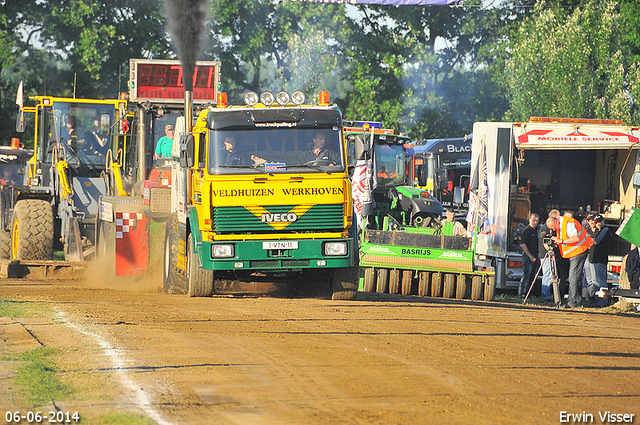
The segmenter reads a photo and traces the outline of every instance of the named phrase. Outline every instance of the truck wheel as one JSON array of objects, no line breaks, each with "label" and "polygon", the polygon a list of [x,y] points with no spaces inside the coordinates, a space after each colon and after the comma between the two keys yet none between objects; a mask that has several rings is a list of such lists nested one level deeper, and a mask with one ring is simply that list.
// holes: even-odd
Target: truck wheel
[{"label": "truck wheel", "polygon": [[434,297],[442,297],[443,285],[442,278],[442,274],[438,272],[432,274],[431,289],[431,296]]},{"label": "truck wheel", "polygon": [[425,271],[420,271],[422,272],[419,272],[418,295],[423,297],[428,296],[429,292],[429,283],[430,273]]},{"label": "truck wheel", "polygon": [[472,300],[481,300],[482,298],[482,286],[483,288],[482,276],[474,276],[472,279],[472,287],[471,296]]},{"label": "truck wheel", "polygon": [[455,282],[455,275],[451,274],[445,274],[444,279],[444,290],[443,297],[446,298],[454,298],[455,296],[456,283]]},{"label": "truck wheel", "polygon": [[487,301],[493,301],[495,292],[495,275],[493,276],[487,276],[485,280],[484,293],[484,300]]},{"label": "truck wheel", "polygon": [[9,259],[11,254],[10,255],[11,241],[11,233],[0,229],[0,259]]},{"label": "truck wheel", "polygon": [[342,268],[334,269],[332,280],[332,300],[355,300],[357,293],[357,288],[359,279],[358,274],[358,267],[346,267]]},{"label": "truck wheel", "polygon": [[389,293],[392,294],[398,294],[400,290],[401,274],[399,270],[397,269],[393,269],[390,271],[389,282]]},{"label": "truck wheel", "polygon": [[365,269],[364,280],[364,291],[367,292],[374,292],[375,284],[375,272],[373,268],[367,268]]},{"label": "truck wheel", "polygon": [[413,275],[413,270],[405,270],[403,271],[402,282],[402,286],[401,291],[402,295],[409,295],[411,294]]},{"label": "truck wheel", "polygon": [[459,299],[464,299],[465,295],[466,295],[467,285],[467,278],[465,275],[461,274],[457,276],[456,294],[456,298]]},{"label": "truck wheel", "polygon": [[389,284],[389,270],[385,268],[377,269],[377,278],[376,293],[387,293]]},{"label": "truck wheel", "polygon": [[163,288],[166,293],[171,294],[186,294],[186,281],[177,270],[177,256],[179,233],[176,225],[175,216],[172,216],[172,218],[166,222],[164,250],[163,273]]},{"label": "truck wheel", "polygon": [[203,269],[200,265],[199,256],[194,247],[192,234],[189,234],[187,241],[187,285],[189,297],[210,297],[213,293],[214,270]]},{"label": "truck wheel", "polygon": [[51,260],[53,257],[54,229],[54,220],[53,211],[51,205],[48,201],[32,199],[18,201],[15,206],[12,220],[11,233],[11,258],[18,260]]}]

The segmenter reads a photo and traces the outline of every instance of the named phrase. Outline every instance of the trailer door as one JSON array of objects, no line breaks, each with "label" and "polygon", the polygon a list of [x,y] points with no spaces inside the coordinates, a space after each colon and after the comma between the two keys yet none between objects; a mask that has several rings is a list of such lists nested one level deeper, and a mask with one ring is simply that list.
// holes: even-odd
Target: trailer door
[{"label": "trailer door", "polygon": [[475,123],[473,133],[471,170],[472,174],[470,187],[471,191],[467,220],[474,228],[474,233],[477,233],[476,246],[476,253],[506,259],[509,223],[509,186],[510,169],[514,143],[511,123]]}]

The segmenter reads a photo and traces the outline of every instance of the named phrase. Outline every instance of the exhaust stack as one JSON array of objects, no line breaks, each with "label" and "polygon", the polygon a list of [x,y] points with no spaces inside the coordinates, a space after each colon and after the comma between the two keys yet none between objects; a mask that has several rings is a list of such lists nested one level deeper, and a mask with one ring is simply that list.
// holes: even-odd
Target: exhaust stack
[{"label": "exhaust stack", "polygon": [[189,90],[185,90],[185,99],[184,97],[185,102],[184,106],[185,126],[185,134],[191,134],[193,130],[193,92]]}]

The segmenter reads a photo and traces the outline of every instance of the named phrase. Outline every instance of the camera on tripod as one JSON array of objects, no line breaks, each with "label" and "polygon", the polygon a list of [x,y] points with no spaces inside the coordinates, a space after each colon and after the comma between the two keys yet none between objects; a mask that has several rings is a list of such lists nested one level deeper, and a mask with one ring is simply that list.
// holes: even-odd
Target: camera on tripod
[{"label": "camera on tripod", "polygon": [[552,230],[550,230],[547,234],[543,235],[543,244],[545,248],[548,253],[553,254],[554,250],[554,248],[558,245],[553,241],[552,237],[556,236],[556,232]]}]

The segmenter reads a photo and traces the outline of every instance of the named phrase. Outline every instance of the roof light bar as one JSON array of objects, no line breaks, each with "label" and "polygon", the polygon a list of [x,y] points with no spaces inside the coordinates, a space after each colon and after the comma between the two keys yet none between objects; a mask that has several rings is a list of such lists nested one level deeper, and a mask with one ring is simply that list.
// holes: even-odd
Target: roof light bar
[{"label": "roof light bar", "polygon": [[536,122],[559,123],[564,123],[587,124],[622,124],[622,120],[593,119],[573,118],[566,118],[544,117],[531,117],[529,122]]},{"label": "roof light bar", "polygon": [[251,106],[255,106],[259,101],[259,97],[256,92],[250,91],[244,95],[244,101],[246,105]]}]

